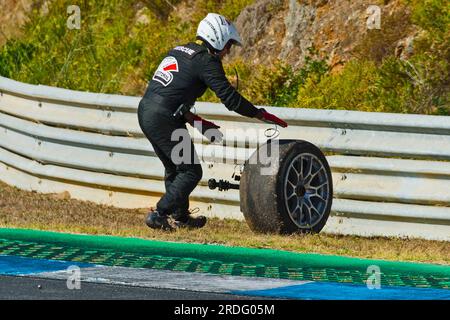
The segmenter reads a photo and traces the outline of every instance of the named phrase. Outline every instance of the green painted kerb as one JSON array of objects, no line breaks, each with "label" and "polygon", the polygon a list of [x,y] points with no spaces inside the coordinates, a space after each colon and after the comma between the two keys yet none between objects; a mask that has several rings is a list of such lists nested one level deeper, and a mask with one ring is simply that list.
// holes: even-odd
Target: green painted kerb
[{"label": "green painted kerb", "polygon": [[[350,276],[358,275],[357,280],[351,279],[343,282],[362,282],[368,267],[374,265],[379,267],[383,275],[398,280],[388,283],[394,285],[411,285],[444,288],[450,288],[450,266],[417,263],[397,262],[315,254],[307,254],[268,249],[259,249],[213,245],[192,244],[156,241],[133,238],[91,235],[80,235],[21,229],[0,229],[0,240],[15,241],[26,247],[26,243],[34,243],[37,248],[34,252],[44,245],[50,245],[62,248],[69,248],[73,251],[83,252],[84,257],[89,257],[89,253],[95,252],[99,255],[113,257],[105,260],[107,264],[116,265],[114,259],[121,260],[125,256],[132,256],[136,259],[146,257],[156,257],[160,260],[172,259],[174,266],[181,261],[193,261],[196,265],[189,264],[190,271],[211,272],[204,268],[200,271],[198,266],[202,264],[219,264],[212,273],[227,273],[226,266],[234,270],[242,271],[228,273],[243,275],[242,270],[246,268],[264,268],[264,273],[255,272],[254,276],[280,277],[280,271],[275,275],[269,272],[274,269],[284,270],[290,274],[303,274],[308,273],[312,277],[319,274],[317,279],[327,281],[340,281],[334,278],[334,274],[346,273]],[[16,254],[10,250],[3,254]],[[291,276],[283,276],[289,278],[296,278]]]}]

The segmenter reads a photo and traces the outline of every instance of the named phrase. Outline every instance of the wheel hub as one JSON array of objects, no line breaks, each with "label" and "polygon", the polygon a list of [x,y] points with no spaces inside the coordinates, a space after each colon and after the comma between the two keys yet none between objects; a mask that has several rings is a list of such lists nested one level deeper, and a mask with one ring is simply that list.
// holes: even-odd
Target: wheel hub
[{"label": "wheel hub", "polygon": [[329,196],[328,191],[330,182],[328,181],[325,168],[321,161],[315,155],[305,153],[300,154],[291,161],[285,175],[284,192],[286,208],[291,219],[298,227],[308,229],[319,223],[325,213]]},{"label": "wheel hub", "polygon": [[304,197],[304,196],[306,193],[306,189],[304,185],[298,185],[296,189],[296,193],[298,197]]}]

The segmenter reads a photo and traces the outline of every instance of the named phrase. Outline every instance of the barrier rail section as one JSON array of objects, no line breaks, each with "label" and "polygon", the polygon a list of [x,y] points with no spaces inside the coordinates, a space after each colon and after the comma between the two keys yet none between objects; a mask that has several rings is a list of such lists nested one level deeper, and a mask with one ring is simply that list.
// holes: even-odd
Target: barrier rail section
[{"label": "barrier rail section", "polygon": [[[324,110],[264,107],[289,122],[289,127],[280,131],[279,139],[300,139],[312,142],[325,152],[333,173],[335,197],[330,218],[325,228],[325,232],[371,236],[406,236],[450,241],[450,117],[402,114],[375,113],[337,110]],[[141,97],[135,97],[75,91],[41,85],[31,85],[0,77],[0,180],[19,188],[47,193],[69,192],[73,198],[122,207],[151,207],[164,191],[163,167],[139,127],[136,112]],[[202,160],[204,172],[202,181],[192,194],[192,206],[198,206],[205,215],[243,219],[239,206],[239,193],[236,189],[225,192],[208,189],[207,182],[209,178],[232,180],[231,177],[264,139],[259,138],[268,125],[229,111],[221,104],[197,102],[195,106],[196,112],[220,125],[225,134],[224,144],[208,145],[203,138],[192,131],[197,151]],[[248,133],[253,133],[253,137],[248,139]]]}]

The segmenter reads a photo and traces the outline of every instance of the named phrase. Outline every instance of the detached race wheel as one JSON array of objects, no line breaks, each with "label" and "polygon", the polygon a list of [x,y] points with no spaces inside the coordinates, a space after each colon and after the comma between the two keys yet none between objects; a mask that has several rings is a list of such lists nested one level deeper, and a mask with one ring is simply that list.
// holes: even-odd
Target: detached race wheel
[{"label": "detached race wheel", "polygon": [[[289,234],[294,233],[319,233],[325,225],[331,209],[333,194],[333,189],[331,171],[324,155],[315,145],[303,140],[280,140],[275,142],[279,144],[279,152],[272,155],[268,151],[274,142],[266,143],[258,148],[245,164],[240,183],[240,206],[246,220],[251,229],[256,232]],[[272,169],[272,174],[267,174],[268,166],[268,158]],[[261,155],[266,155],[265,161],[261,161]]]}]

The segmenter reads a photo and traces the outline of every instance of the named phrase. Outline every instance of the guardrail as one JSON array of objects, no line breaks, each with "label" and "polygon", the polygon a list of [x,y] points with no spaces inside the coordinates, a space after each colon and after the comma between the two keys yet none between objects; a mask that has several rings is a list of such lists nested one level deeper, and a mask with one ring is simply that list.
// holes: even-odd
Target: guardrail
[{"label": "guardrail", "polygon": [[[333,174],[335,196],[331,216],[324,231],[343,234],[419,237],[429,239],[450,240],[450,117],[359,112],[336,110],[320,110],[265,107],[271,112],[286,120],[290,126],[281,130],[279,138],[308,140],[326,152]],[[0,178],[5,182],[23,189],[49,193],[68,192],[74,198],[123,207],[151,207],[164,191],[163,168],[141,131],[137,122],[136,109],[141,98],[115,95],[81,92],[39,85],[31,85],[0,77]],[[204,162],[204,177],[192,195],[193,205],[209,216],[228,217],[243,219],[239,209],[239,191],[221,192],[207,189],[207,180],[212,177],[229,180],[233,174],[257,146],[258,140],[245,141],[240,135],[229,146],[207,146],[201,138],[195,138],[194,142]],[[225,129],[247,130],[268,128],[266,124],[231,113],[221,104],[198,102],[195,107],[198,113],[215,122]]]}]

